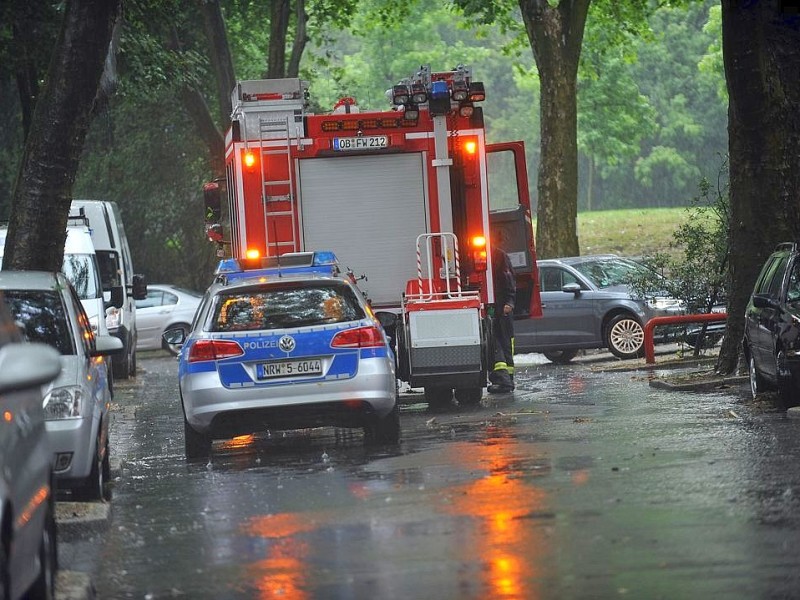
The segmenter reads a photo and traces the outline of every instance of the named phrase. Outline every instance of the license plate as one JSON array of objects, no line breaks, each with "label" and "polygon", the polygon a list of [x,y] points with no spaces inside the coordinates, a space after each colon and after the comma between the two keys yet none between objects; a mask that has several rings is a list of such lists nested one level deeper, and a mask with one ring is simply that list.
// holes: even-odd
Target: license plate
[{"label": "license plate", "polygon": [[270,378],[315,375],[322,375],[322,363],[320,359],[307,359],[305,360],[286,361],[263,363],[259,365],[258,376],[263,379]]},{"label": "license plate", "polygon": [[373,149],[382,149],[388,147],[388,136],[361,136],[359,137],[333,138],[333,146],[334,150],[339,151],[368,150]]}]

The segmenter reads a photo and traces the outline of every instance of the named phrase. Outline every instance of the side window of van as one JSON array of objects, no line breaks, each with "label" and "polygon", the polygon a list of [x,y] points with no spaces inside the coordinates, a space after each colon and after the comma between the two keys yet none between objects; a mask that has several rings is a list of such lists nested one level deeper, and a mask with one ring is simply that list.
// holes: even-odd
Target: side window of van
[{"label": "side window of van", "polygon": [[119,254],[112,251],[97,251],[97,255],[103,287],[103,290],[108,290],[112,287],[123,285],[120,274]]}]

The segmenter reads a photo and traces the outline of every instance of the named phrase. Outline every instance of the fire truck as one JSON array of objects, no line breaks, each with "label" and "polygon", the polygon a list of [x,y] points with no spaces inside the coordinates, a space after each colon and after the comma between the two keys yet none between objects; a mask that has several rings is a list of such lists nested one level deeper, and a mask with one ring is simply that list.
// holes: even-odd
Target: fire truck
[{"label": "fire truck", "polygon": [[[485,98],[484,85],[473,79],[470,67],[461,66],[447,72],[433,72],[426,66],[385,92],[391,106],[387,110],[362,112],[353,98],[342,98],[330,113],[310,113],[308,83],[298,78],[239,81],[233,91],[231,126],[226,135],[227,231],[221,227],[220,187],[213,182],[205,186],[207,235],[218,244],[218,254],[257,264],[259,260],[304,251],[331,250],[362,289],[396,347],[398,378],[415,388],[424,388],[426,401],[433,405],[449,401],[454,394],[461,405],[478,403],[493,361],[490,308],[494,300],[491,261],[493,249],[498,245],[508,254],[515,269],[517,288],[516,318],[535,318],[541,315],[524,146],[522,142],[487,144],[481,103]],[[490,163],[498,163],[506,193],[490,207]]]}]

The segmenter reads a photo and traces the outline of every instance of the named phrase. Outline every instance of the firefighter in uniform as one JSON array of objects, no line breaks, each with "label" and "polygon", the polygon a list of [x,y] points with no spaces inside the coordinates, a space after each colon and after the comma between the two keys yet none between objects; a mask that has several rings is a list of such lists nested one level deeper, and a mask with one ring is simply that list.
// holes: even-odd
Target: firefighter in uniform
[{"label": "firefighter in uniform", "polygon": [[513,376],[514,372],[513,351],[514,340],[513,325],[513,314],[516,296],[516,287],[514,271],[508,256],[503,250],[496,246],[492,250],[492,273],[494,284],[494,301],[493,328],[494,362],[493,369],[489,376],[490,384],[487,391],[491,393],[507,393],[514,390]]}]

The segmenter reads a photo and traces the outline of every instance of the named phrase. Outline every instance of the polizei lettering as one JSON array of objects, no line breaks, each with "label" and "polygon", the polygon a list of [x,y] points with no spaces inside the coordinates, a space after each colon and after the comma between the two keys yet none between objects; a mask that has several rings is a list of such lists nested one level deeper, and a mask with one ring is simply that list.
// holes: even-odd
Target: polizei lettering
[{"label": "polizei lettering", "polygon": [[273,340],[267,340],[265,341],[258,341],[244,342],[243,345],[245,350],[265,349],[270,348],[277,348],[277,342]]}]

